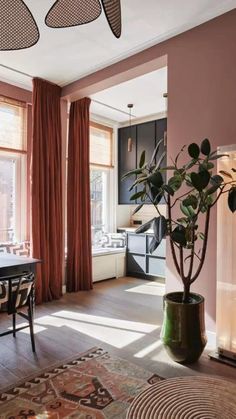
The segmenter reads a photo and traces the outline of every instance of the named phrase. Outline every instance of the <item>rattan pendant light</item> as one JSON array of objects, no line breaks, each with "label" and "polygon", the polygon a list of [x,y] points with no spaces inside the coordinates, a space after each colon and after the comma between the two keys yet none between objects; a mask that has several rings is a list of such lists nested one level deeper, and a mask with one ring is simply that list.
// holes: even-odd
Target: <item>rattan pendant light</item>
[{"label": "rattan pendant light", "polygon": [[[121,7],[120,0],[92,0],[56,0],[46,15],[45,22],[48,27],[53,28],[63,28],[77,26],[92,22],[100,16],[103,7],[109,25],[115,37],[118,38],[121,36]],[[0,0],[0,50],[5,51],[18,50],[32,47],[39,41],[39,32],[38,27],[32,14],[23,0]]]},{"label": "rattan pendant light", "polygon": [[118,38],[121,36],[121,7],[120,0],[101,0],[103,5],[104,11],[106,15],[107,20],[112,31],[115,37]]},{"label": "rattan pendant light", "polygon": [[[100,15],[102,10],[101,5],[99,0],[56,0],[47,14],[45,21],[46,25],[52,28],[65,28],[85,24],[96,20]],[[106,17],[110,27],[115,37],[118,38],[121,36],[121,7],[120,0],[101,0]]]},{"label": "rattan pendant light", "polygon": [[45,19],[46,25],[52,28],[62,28],[71,27],[88,23],[92,22],[100,16],[102,9],[99,0],[57,0],[52,6],[47,15]]},{"label": "rattan pendant light", "polygon": [[23,0],[0,0],[0,50],[3,51],[19,50],[31,47],[37,43],[39,39],[39,31],[36,23],[32,14],[26,5]]}]

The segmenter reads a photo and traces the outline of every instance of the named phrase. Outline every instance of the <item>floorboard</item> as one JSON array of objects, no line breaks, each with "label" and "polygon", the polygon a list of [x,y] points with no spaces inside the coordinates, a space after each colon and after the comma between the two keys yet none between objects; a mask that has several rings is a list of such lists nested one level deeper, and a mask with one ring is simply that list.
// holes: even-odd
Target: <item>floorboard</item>
[{"label": "floorboard", "polygon": [[[164,292],[164,285],[160,283],[133,278],[123,278],[95,283],[93,291],[65,295],[61,300],[41,305],[36,308],[36,316],[35,321],[37,354],[32,354],[29,334],[27,330],[18,333],[15,340],[11,335],[0,338],[0,390],[44,369],[49,368],[57,363],[73,357],[95,346],[99,346],[112,353],[128,360],[164,377],[171,377],[185,375],[207,374],[221,376],[236,382],[236,368],[218,363],[208,358],[208,351],[214,349],[208,346],[200,360],[190,366],[179,365],[171,361],[162,346],[160,339],[160,335],[162,320],[162,296]],[[10,319],[5,315],[0,315],[0,325],[3,329],[11,326]],[[22,318],[17,321],[22,325]]]}]

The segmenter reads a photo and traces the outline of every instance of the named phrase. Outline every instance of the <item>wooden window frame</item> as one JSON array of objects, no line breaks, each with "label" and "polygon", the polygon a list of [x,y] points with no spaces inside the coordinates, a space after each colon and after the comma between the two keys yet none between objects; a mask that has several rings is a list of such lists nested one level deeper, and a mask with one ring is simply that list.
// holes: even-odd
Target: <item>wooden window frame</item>
[{"label": "wooden window frame", "polygon": [[[22,147],[22,149],[17,149],[9,147],[4,147],[0,146],[0,152],[3,157],[5,153],[7,158],[11,158],[16,159],[16,206],[20,207],[15,215],[15,237],[18,242],[30,239],[29,238],[29,227],[28,223],[29,195],[28,187],[29,179],[29,152],[30,148],[28,130],[28,119],[29,115],[28,114],[29,110],[27,104],[24,102],[10,98],[0,95],[0,100],[5,103],[11,105],[20,107],[24,109],[24,122],[25,126],[24,133],[24,137]],[[23,161],[23,156],[25,156],[25,161]]]},{"label": "wooden window frame", "polygon": [[94,167],[107,168],[114,168],[114,133],[113,128],[107,126],[93,121],[90,121],[90,127],[99,129],[99,130],[107,132],[110,134],[111,144],[110,160],[111,164],[109,165],[102,164],[96,163],[90,163],[90,166]]}]

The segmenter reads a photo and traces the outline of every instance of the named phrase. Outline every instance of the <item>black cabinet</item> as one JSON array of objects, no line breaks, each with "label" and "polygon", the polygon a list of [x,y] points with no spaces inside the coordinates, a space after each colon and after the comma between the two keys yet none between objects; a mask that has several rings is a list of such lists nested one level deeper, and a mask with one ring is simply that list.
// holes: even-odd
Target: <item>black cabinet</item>
[{"label": "black cabinet", "polygon": [[[150,162],[151,159],[155,148],[156,142],[156,126],[155,121],[151,121],[149,122],[137,125],[137,165],[139,164],[140,158],[143,151],[145,151],[146,161],[146,162]],[[136,187],[138,192],[142,190],[142,186],[140,185]],[[135,202],[138,204],[142,203],[141,199],[139,199]],[[148,198],[147,198],[145,202],[147,204],[151,202]]]},{"label": "black cabinet", "polygon": [[151,159],[156,143],[156,122],[154,121],[150,121],[152,122],[149,122],[137,125],[137,163],[139,163],[142,152],[145,150],[146,154],[146,160],[148,163]]},{"label": "black cabinet", "polygon": [[[136,126],[133,126],[130,132],[130,127],[126,127],[118,130],[118,177],[119,181],[118,188],[119,199],[118,200],[119,204],[130,204],[130,199],[131,193],[129,189],[133,182],[133,178],[127,178],[124,180],[122,180],[122,176],[129,171],[134,169],[136,166]],[[131,151],[128,151],[128,140],[130,136],[131,132],[132,143],[132,147]]]},{"label": "black cabinet", "polygon": [[[128,151],[128,139],[130,136],[130,127],[125,127],[118,130],[118,204],[131,204],[130,199],[131,193],[129,189],[135,178],[131,178],[121,181],[122,175],[129,171],[138,167],[141,154],[145,149],[146,153],[146,161],[149,162],[152,156],[156,145],[161,138],[166,138],[167,124],[167,117],[159,120],[151,121],[141,124],[133,125],[131,130],[132,144],[132,151]],[[165,148],[164,142],[162,143],[156,158],[156,162],[158,162]],[[166,157],[162,162],[162,167],[166,166]],[[132,192],[134,193],[140,190],[140,185]],[[151,203],[147,199],[146,204]],[[134,202],[139,204],[139,201]]]}]

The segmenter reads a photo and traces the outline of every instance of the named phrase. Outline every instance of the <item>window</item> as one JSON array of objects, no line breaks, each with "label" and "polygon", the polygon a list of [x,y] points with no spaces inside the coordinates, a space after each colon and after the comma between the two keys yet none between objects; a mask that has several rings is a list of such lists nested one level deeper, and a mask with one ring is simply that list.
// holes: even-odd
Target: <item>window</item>
[{"label": "window", "polygon": [[111,128],[95,123],[91,123],[90,130],[90,179],[91,201],[91,213],[92,235],[92,243],[94,247],[98,247],[103,233],[109,231],[110,225],[110,214],[111,210],[110,205],[111,204],[110,197],[111,174],[113,166],[113,157],[112,153],[113,147],[113,131]]},{"label": "window", "polygon": [[26,185],[27,163],[26,124],[26,105],[0,96],[0,204],[0,243],[21,241],[26,239],[26,203],[27,189]]}]

